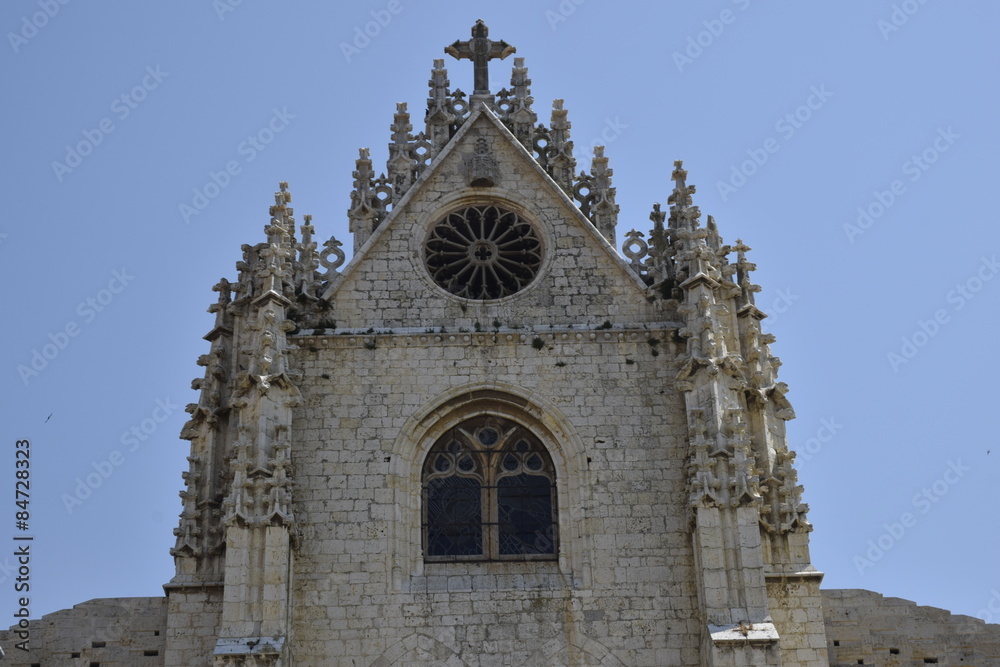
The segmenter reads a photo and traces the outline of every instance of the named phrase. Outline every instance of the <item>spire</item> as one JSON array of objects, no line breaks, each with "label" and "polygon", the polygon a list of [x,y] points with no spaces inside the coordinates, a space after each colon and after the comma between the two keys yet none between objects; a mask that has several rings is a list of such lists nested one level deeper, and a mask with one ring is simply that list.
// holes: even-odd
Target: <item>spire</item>
[{"label": "spire", "polygon": [[746,306],[755,306],[755,299],[754,294],[761,291],[761,286],[752,283],[749,276],[752,271],[756,270],[756,264],[749,262],[746,258],[746,253],[752,249],[743,243],[742,239],[737,239],[736,245],[732,248],[737,252],[737,261],[735,267],[737,279],[737,283],[741,291],[739,305],[741,309]]},{"label": "spire", "polygon": [[449,82],[443,59],[435,59],[429,83],[430,89],[425,120],[428,138],[435,156],[443,148],[450,138],[452,127],[457,120],[452,108],[452,100],[449,94]]},{"label": "spire", "polygon": [[391,128],[392,134],[392,141],[389,145],[389,158],[387,164],[388,178],[394,193],[394,199],[401,198],[416,179],[416,165],[411,156],[411,142],[414,138],[410,133],[412,129],[406,103],[397,103],[397,108]]},{"label": "spire", "polygon": [[[759,519],[762,496],[750,425],[754,423],[745,407],[741,358],[735,353],[732,286],[721,278],[718,233],[699,225],[699,209],[693,205],[694,186],[688,185],[682,163],[677,160],[672,176],[675,186],[669,198],[670,214],[668,230],[662,228],[664,213],[656,206],[652,216],[659,260],[671,260],[668,254],[672,249],[679,286],[670,292],[684,299],[677,309],[686,323],[679,333],[686,340],[685,363],[675,382],[684,394],[689,433],[688,480],[691,508],[691,536],[697,562],[702,564],[697,573],[702,617],[708,621],[705,631],[712,654],[710,664],[730,664],[733,652],[744,648],[728,638],[727,630],[748,623],[767,638],[745,655],[748,663],[777,666],[773,652],[778,638],[769,614]],[[727,576],[726,562],[743,562],[740,577]],[[672,243],[668,251],[664,236]]]},{"label": "spire", "polygon": [[354,188],[351,194],[351,207],[348,212],[349,220],[349,228],[354,236],[354,251],[356,252],[370,237],[379,221],[378,213],[379,205],[373,186],[374,174],[368,148],[361,148],[356,163],[356,168],[353,173],[354,181]]},{"label": "spire", "polygon": [[537,115],[532,109],[533,99],[530,94],[530,87],[531,81],[527,75],[527,69],[524,65],[524,58],[520,57],[514,59],[511,80],[511,90],[503,89],[497,94],[500,99],[497,105],[500,117],[523,146],[532,151],[534,127],[537,122]]},{"label": "spire", "polygon": [[686,185],[687,171],[683,169],[683,164],[682,160],[677,160],[671,177],[675,184],[673,192],[667,200],[671,208],[670,225],[671,229],[686,229],[693,230],[699,226],[698,220],[701,215],[698,207],[693,206],[692,196],[696,191],[695,186]]},{"label": "spire", "polygon": [[604,154],[604,146],[596,146],[594,150],[594,156],[591,170],[592,180],[590,194],[591,198],[590,213],[590,220],[611,245],[615,245],[615,232],[619,211],[619,207],[615,202],[616,189],[610,184],[613,170],[608,167],[608,159]]},{"label": "spire", "polygon": [[553,106],[547,151],[547,165],[549,173],[558,184],[569,194],[573,195],[574,189],[573,183],[576,166],[576,161],[573,155],[573,143],[570,139],[570,132],[571,124],[567,118],[568,112],[564,108],[562,98],[553,101]]},{"label": "spire", "polygon": [[294,224],[293,209],[286,205],[292,201],[287,182],[280,182],[279,191],[275,193],[275,205],[270,208],[271,221],[264,229],[267,236],[267,245],[258,252],[264,265],[258,275],[264,278],[261,288],[263,295],[269,294],[284,300],[286,291],[291,293],[292,269],[290,262],[293,255],[294,237]]},{"label": "spire", "polygon": [[[739,647],[740,636],[725,631],[746,621],[767,633],[767,640],[759,646],[765,651],[748,659],[754,664],[771,665],[764,647],[778,638],[768,617],[769,602],[765,577],[793,573],[817,588],[821,576],[809,563],[807,506],[803,504],[785,434],[785,421],[795,416],[785,396],[788,387],[776,380],[777,358],[770,356],[769,344],[774,337],[761,333],[760,320],[765,316],[754,306],[754,293],[760,289],[749,280],[754,267],[745,254],[751,249],[739,240],[733,248],[724,244],[714,217],[709,216],[704,227],[699,224],[700,212],[693,202],[695,187],[689,184],[682,162],[676,161],[672,176],[675,184],[669,199],[670,215],[664,230],[664,212],[654,205],[649,268],[661,283],[660,295],[682,301],[676,309],[685,321],[678,334],[686,340],[685,363],[675,382],[684,394],[689,429],[688,482],[692,512],[691,531],[697,559],[703,563],[745,562],[740,579],[727,579],[724,570],[708,564],[698,571],[702,614],[707,619],[711,650],[721,663]],[[735,250],[735,263],[728,256]]]},{"label": "spire", "polygon": [[317,245],[313,238],[315,230],[311,223],[312,215],[305,215],[303,223],[300,227],[300,241],[296,246],[298,253],[294,266],[293,284],[297,297],[313,299],[317,296],[314,293],[318,277],[317,270],[320,262],[316,252]]},{"label": "spire", "polygon": [[[659,203],[655,203],[649,217],[653,225],[650,235],[650,250],[653,278],[654,284],[668,281],[667,287],[671,290],[674,286],[673,255],[673,249],[670,244],[664,225],[666,214]],[[665,298],[674,298],[671,291],[665,294]]]}]

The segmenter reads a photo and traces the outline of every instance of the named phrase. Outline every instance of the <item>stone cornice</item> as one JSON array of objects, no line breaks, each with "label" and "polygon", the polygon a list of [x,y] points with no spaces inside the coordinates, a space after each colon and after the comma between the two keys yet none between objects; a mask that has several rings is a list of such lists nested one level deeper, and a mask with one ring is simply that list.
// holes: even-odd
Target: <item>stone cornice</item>
[{"label": "stone cornice", "polygon": [[658,322],[641,327],[598,329],[569,328],[513,329],[504,328],[479,332],[411,330],[349,331],[315,334],[312,329],[288,336],[300,349],[314,347],[353,347],[392,346],[401,347],[433,345],[480,345],[504,343],[521,344],[531,344],[536,337],[547,343],[597,342],[604,343],[631,342],[648,342],[651,337],[670,343],[666,335],[677,332],[683,325],[678,322]]}]

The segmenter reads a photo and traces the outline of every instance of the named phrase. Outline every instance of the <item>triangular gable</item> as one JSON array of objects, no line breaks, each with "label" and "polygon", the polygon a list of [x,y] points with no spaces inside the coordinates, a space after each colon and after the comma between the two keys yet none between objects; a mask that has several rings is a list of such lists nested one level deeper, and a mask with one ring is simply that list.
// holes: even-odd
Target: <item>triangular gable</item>
[{"label": "triangular gable", "polygon": [[[510,149],[520,156],[527,167],[532,170],[549,193],[559,200],[568,215],[585,233],[618,268],[629,282],[633,283],[641,293],[645,293],[647,287],[564,191],[490,109],[480,103],[448,143],[421,174],[368,239],[358,250],[344,269],[331,283],[323,295],[324,299],[330,300],[341,286],[364,262],[371,251],[404,214],[410,202],[421,194],[427,183],[433,180],[444,164],[450,161],[452,154],[466,145],[466,137],[478,123],[489,123],[509,145]],[[476,190],[470,187],[470,192]]]}]

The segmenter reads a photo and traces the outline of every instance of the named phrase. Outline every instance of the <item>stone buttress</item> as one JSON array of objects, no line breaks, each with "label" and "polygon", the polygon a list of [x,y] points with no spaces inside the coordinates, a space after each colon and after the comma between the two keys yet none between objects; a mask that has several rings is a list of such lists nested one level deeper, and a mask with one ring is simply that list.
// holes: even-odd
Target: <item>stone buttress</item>
[{"label": "stone buttress", "polygon": [[[695,188],[686,184],[687,173],[679,161],[675,163],[668,226],[659,204],[654,206],[649,244],[635,229],[627,234],[623,250],[635,272],[663,298],[675,300],[685,325],[678,334],[686,341],[683,369],[675,380],[684,394],[689,435],[688,479],[691,539],[697,566],[699,601],[705,625],[702,663],[708,665],[825,664],[825,640],[819,585],[823,575],[810,564],[808,545],[809,524],[793,464],[795,454],[787,446],[784,422],[795,415],[785,395],[788,387],[775,379],[781,361],[769,353],[774,337],[761,331],[760,321],[767,316],[755,306],[754,294],[761,289],[748,276],[756,267],[745,258],[749,248],[738,239],[735,246],[724,245],[712,216],[702,228],[699,209],[691,204]],[[792,609],[806,607],[805,621],[793,621]],[[735,251],[735,264],[728,260]]]},{"label": "stone buttress", "polygon": [[[212,349],[197,362],[206,368],[205,377],[194,380],[191,387],[201,392],[199,402],[186,407],[191,416],[181,435],[191,441],[190,470],[184,474],[183,508],[173,550],[177,574],[165,587],[171,606],[165,665],[194,664],[195,657],[213,653],[216,665],[281,665],[289,635],[289,590],[297,533],[293,509],[292,410],[301,400],[296,384],[297,372],[289,367],[287,333],[297,327],[292,318],[322,324],[324,313],[319,296],[326,284],[320,265],[333,274],[345,258],[334,238],[318,254],[309,215],[300,229],[301,240],[296,239],[287,183],[282,183],[265,230],[267,242],[244,247],[236,285],[223,278],[215,287],[220,299],[208,309],[216,315],[215,327],[205,336]],[[188,614],[185,602],[205,605],[201,614]]]}]

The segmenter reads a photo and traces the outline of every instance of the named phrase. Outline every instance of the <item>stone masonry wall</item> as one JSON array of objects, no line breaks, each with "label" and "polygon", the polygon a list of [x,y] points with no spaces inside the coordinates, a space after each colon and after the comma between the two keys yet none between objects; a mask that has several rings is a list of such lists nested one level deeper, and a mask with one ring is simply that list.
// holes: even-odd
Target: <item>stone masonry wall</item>
[{"label": "stone masonry wall", "polygon": [[869,591],[857,589],[823,590],[823,601],[831,666],[875,665],[881,667],[897,667],[933,664],[968,667],[1000,667],[1000,625],[988,624],[977,618],[952,614],[942,609],[918,605],[911,601],[888,597]]},{"label": "stone masonry wall", "polygon": [[0,644],[6,653],[2,665],[14,667],[74,667],[78,665],[106,667],[158,667],[163,664],[167,619],[166,598],[112,598],[91,600],[44,616],[40,619],[30,621],[29,629],[30,635],[29,651],[18,650],[15,645],[19,640],[16,634],[16,626],[7,631],[0,631]]},{"label": "stone masonry wall", "polygon": [[827,649],[817,637],[821,637],[824,621],[822,605],[823,601],[819,593],[819,576],[798,577],[768,576],[767,581],[767,591],[772,618],[781,637],[782,661],[784,665],[802,665],[827,664]]},{"label": "stone masonry wall", "polygon": [[[464,129],[469,135],[443,155],[428,179],[413,188],[366,244],[328,293],[337,330],[293,337],[293,366],[304,374],[296,383],[304,399],[292,422],[295,513],[302,537],[293,564],[292,656],[307,664],[336,655],[342,664],[458,663],[469,665],[640,665],[697,664],[701,632],[686,503],[687,427],[681,395],[672,383],[678,372],[675,317],[662,314],[662,300],[648,299],[644,287],[561,192],[544,183],[536,165],[484,117]],[[557,562],[424,563],[421,551],[421,470],[428,449],[448,426],[485,411],[503,415],[530,428],[548,449],[556,469],[559,557]],[[484,303],[454,298],[432,282],[421,263],[427,230],[448,211],[486,201],[514,210],[534,224],[546,250],[536,281],[513,296]],[[474,144],[487,146],[501,167],[495,187],[471,192],[463,175]]]},{"label": "stone masonry wall", "polygon": [[168,667],[186,667],[207,666],[212,664],[211,656],[215,647],[221,615],[222,603],[222,587],[195,589],[188,590],[178,589],[170,590],[167,602],[169,612],[166,630],[167,641],[162,664]]},{"label": "stone masonry wall", "polygon": [[[322,655],[380,665],[459,658],[466,665],[644,665],[697,664],[700,633],[690,540],[685,529],[685,422],[680,396],[668,386],[678,369],[665,342],[668,331],[559,329],[541,333],[516,332],[312,337],[299,339],[304,404],[297,413],[294,469],[297,488],[296,516],[302,529],[302,546],[295,555],[292,653],[296,660],[312,664]],[[539,415],[539,433],[557,468],[560,562],[423,563],[420,553],[420,471],[438,419],[450,423],[495,402],[463,399],[485,389],[523,407],[522,422]]]}]

